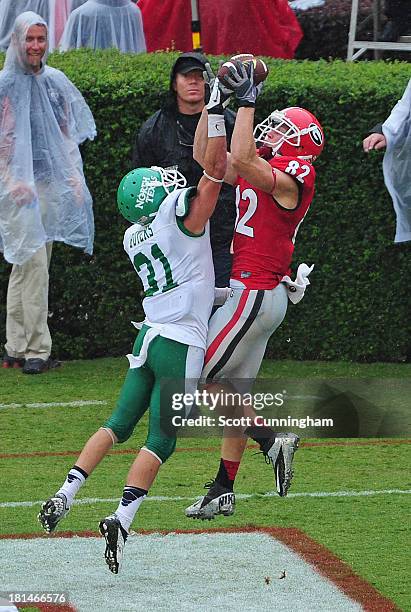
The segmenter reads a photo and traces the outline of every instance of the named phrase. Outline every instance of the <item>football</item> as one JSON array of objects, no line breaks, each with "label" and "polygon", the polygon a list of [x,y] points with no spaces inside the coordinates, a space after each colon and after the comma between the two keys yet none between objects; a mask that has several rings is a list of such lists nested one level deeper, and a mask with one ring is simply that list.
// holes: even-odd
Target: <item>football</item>
[{"label": "football", "polygon": [[254,82],[256,85],[260,83],[266,79],[268,75],[268,68],[264,61],[258,58],[251,54],[240,54],[232,57],[228,61],[223,63],[218,71],[218,77],[223,84],[227,86],[229,85],[225,82],[225,78],[229,73],[230,67],[235,66],[234,62],[239,61],[245,64],[253,62],[254,67]]}]

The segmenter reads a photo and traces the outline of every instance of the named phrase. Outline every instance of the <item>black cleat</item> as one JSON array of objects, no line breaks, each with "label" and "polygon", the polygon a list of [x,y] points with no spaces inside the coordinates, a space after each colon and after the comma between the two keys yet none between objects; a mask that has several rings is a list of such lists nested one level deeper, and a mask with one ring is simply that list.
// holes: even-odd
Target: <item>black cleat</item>
[{"label": "black cleat", "polygon": [[67,500],[64,494],[59,493],[54,497],[50,498],[43,503],[39,514],[38,515],[38,519],[41,524],[47,533],[50,533],[54,531],[58,523],[66,516],[70,509],[67,505]]},{"label": "black cleat", "polygon": [[124,548],[128,535],[127,531],[122,526],[116,515],[114,514],[103,519],[99,524],[99,530],[102,536],[104,536],[106,542],[105,555],[105,560],[110,570],[114,574],[118,574],[118,572],[122,557]]}]

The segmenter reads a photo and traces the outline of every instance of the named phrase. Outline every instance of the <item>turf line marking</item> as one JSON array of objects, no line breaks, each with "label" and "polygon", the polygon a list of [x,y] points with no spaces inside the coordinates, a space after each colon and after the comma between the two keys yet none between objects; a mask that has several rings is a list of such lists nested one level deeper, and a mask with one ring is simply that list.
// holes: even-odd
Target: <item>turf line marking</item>
[{"label": "turf line marking", "polygon": [[[105,405],[109,402],[101,400],[76,400],[78,401],[64,402],[52,402],[44,403],[46,402],[28,403],[0,403],[0,409],[19,408],[38,408],[61,407],[79,407],[91,405]],[[315,399],[324,399],[316,396],[296,396],[288,396],[288,399],[300,400]]]},{"label": "turf line marking", "polygon": [[[328,492],[309,492],[289,493],[286,498],[303,498],[350,497],[362,497],[380,495],[405,494],[411,494],[411,489],[404,490],[396,489],[389,489],[387,490],[342,491]],[[190,501],[194,499],[192,496],[148,496],[145,501],[158,502]],[[88,505],[98,503],[111,503],[118,502],[118,498],[83,498],[74,500],[73,505]],[[4,502],[0,502],[0,508],[30,507],[42,504],[44,500],[36,501]],[[249,494],[236,494],[236,499],[244,499],[274,497],[278,496],[277,492],[268,492],[264,494],[253,493]]]},{"label": "turf line marking", "polygon": [[106,405],[108,401],[102,400],[76,400],[78,401],[64,402],[36,403],[22,403],[0,404],[0,409],[15,408],[37,408],[60,407],[80,407],[92,405]]},{"label": "turf line marking", "polygon": [[[333,441],[323,440],[316,442],[300,442],[300,448],[317,447],[347,447],[370,446],[381,446],[388,445],[411,444],[411,439],[396,438],[394,439],[381,439],[355,440],[349,439],[342,441]],[[64,451],[40,451],[13,453],[0,453],[0,460],[5,459],[33,458],[40,457],[78,456],[82,450],[68,450]],[[174,452],[216,452],[220,451],[220,446],[212,446],[208,447],[177,447]],[[134,449],[114,449],[109,451],[108,455],[135,455],[140,448]],[[248,444],[247,449],[255,449],[259,448],[259,444]]]}]

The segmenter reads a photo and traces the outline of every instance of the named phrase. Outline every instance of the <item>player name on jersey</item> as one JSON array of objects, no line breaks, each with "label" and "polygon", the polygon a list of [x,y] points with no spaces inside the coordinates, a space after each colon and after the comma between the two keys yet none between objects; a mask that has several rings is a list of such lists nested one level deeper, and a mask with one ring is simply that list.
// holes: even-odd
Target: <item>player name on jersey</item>
[{"label": "player name on jersey", "polygon": [[137,230],[130,235],[129,240],[129,248],[131,249],[147,240],[153,236],[153,231],[150,225],[149,227],[143,229]]}]

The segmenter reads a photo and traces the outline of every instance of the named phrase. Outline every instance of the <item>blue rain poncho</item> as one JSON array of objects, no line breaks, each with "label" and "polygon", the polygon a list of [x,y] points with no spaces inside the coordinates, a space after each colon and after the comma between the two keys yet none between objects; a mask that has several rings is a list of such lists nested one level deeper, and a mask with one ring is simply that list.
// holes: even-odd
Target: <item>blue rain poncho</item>
[{"label": "blue rain poncho", "polygon": [[87,2],[71,13],[62,36],[59,47],[63,51],[76,48],[87,47],[94,49],[104,49],[114,47],[123,52],[146,52],[146,46],[141,13],[140,9],[130,0],[87,0]]},{"label": "blue rain poncho", "polygon": [[383,132],[387,142],[387,146],[383,162],[383,168],[385,184],[392,198],[396,217],[396,232],[394,242],[398,243],[411,240],[411,78],[402,98],[393,109],[390,115],[382,126]]},{"label": "blue rain poncho", "polygon": [[92,139],[97,135],[94,120],[89,108],[81,94],[65,75],[60,71],[45,65],[46,52],[40,72],[34,73],[27,62],[25,47],[26,34],[30,26],[38,24],[46,25],[41,17],[32,12],[25,12],[16,19],[15,26],[3,69],[0,73],[0,249],[9,263],[23,264],[47,241],[60,241],[81,248],[87,253],[92,254],[94,234],[94,226],[91,196],[85,182],[82,161],[78,145],[87,139]]}]

